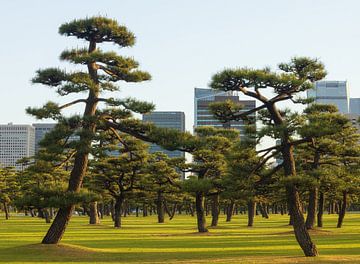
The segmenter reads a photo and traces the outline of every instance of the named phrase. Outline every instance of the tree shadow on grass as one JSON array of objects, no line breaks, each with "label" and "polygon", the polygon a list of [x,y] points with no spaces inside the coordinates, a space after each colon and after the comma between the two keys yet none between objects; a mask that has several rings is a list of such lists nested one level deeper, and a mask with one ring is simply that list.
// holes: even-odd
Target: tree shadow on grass
[{"label": "tree shadow on grass", "polygon": [[108,249],[96,249],[80,246],[68,244],[53,245],[31,244],[22,246],[3,249],[0,250],[0,263],[7,263],[18,262],[25,263],[29,262],[36,263],[66,262],[101,263],[268,263],[272,262],[281,263],[359,263],[357,256],[329,256],[318,258],[307,258],[297,254],[298,250],[291,253],[295,256],[284,256],[282,250],[271,250],[271,254],[268,250],[248,250],[244,253],[237,250],[224,251],[216,251],[212,252],[207,250],[201,251],[193,251],[189,247],[189,251],[181,252],[161,252],[161,250],[154,252],[142,252],[141,250],[135,251],[130,250],[127,252],[109,252],[109,250],[117,250],[112,248]]}]

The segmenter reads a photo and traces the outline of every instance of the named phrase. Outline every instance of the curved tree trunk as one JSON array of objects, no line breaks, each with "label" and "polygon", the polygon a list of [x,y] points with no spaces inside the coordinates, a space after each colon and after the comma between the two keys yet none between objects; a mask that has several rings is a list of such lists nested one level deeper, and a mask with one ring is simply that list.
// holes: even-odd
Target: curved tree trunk
[{"label": "curved tree trunk", "polygon": [[61,239],[64,233],[73,211],[75,207],[76,206],[72,205],[71,206],[60,208],[57,213],[55,218],[46,235],[43,239],[42,242],[44,244],[57,244]]},{"label": "curved tree trunk", "polygon": [[229,205],[228,203],[228,206],[226,212],[226,222],[230,222],[232,218],[232,216],[234,212],[235,207],[235,203],[232,199]]},{"label": "curved tree trunk", "polygon": [[98,214],[97,206],[97,202],[95,201],[96,202],[92,202],[89,204],[90,212],[89,224],[100,224],[100,222]]},{"label": "curved tree trunk", "polygon": [[206,219],[204,205],[204,193],[202,192],[196,192],[195,203],[195,207],[197,216],[197,220],[198,232],[202,233],[204,232],[208,232],[208,230],[206,227]]},{"label": "curved tree trunk", "polygon": [[[296,239],[303,251],[306,256],[317,256],[318,252],[316,246],[312,241],[309,233],[305,225],[305,222],[302,210],[302,205],[297,188],[294,184],[290,184],[286,189],[287,196],[290,215],[292,216],[293,226]],[[296,176],[295,161],[293,155],[293,148],[288,142],[286,139],[282,148],[282,152],[284,168],[284,174],[288,177]]]},{"label": "curved tree trunk", "polygon": [[299,194],[295,186],[287,186],[287,191],[289,203],[289,210],[292,217],[295,236],[298,242],[305,254],[305,256],[314,256],[318,255],[318,253],[315,244],[313,243],[306,227],[302,211],[301,210],[301,203],[300,199]]},{"label": "curved tree trunk", "polygon": [[216,227],[218,225],[219,213],[219,194],[215,194],[212,198],[212,210],[211,208],[212,214],[212,220],[211,225],[212,227]]},{"label": "curved tree trunk", "polygon": [[[87,99],[83,117],[84,117],[83,131],[88,133],[83,133],[80,137],[80,141],[83,145],[77,151],[74,161],[74,165],[70,174],[68,192],[79,192],[82,184],[82,182],[87,170],[89,150],[91,147],[92,135],[95,131],[96,127],[96,123],[92,118],[95,114],[97,106],[97,100],[99,92],[98,89],[91,88],[93,89],[89,89],[89,94]],[[43,244],[56,244],[61,240],[74,209],[74,205],[70,205],[65,207],[59,208],[58,212],[51,226],[42,241]],[[98,85],[97,68],[95,61],[88,64],[88,71],[93,81]],[[90,40],[88,52],[90,53],[96,50],[96,42]]]},{"label": "curved tree trunk", "polygon": [[343,222],[347,207],[347,191],[343,191],[343,197],[341,207],[339,211],[338,222],[337,224],[337,228],[341,228],[343,223]]},{"label": "curved tree trunk", "polygon": [[115,201],[114,212],[114,227],[117,228],[121,228],[121,210],[123,202],[123,197],[119,196],[120,197],[117,197]]},{"label": "curved tree trunk", "polygon": [[319,227],[323,227],[323,220],[324,204],[324,194],[325,193],[321,192],[319,194],[319,201],[317,217],[317,226]]},{"label": "curved tree trunk", "polygon": [[156,205],[157,213],[158,223],[164,223],[165,214],[164,209],[164,202],[163,195],[161,190],[158,190],[157,193]]},{"label": "curved tree trunk", "polygon": [[248,210],[248,227],[252,227],[254,222],[255,213],[256,209],[256,202],[252,200],[250,200],[250,202],[249,200],[247,204]]},{"label": "curved tree trunk", "polygon": [[309,201],[307,214],[306,223],[306,228],[309,229],[313,229],[315,224],[316,212],[317,208],[318,194],[318,189],[315,187],[311,189],[309,193]]}]

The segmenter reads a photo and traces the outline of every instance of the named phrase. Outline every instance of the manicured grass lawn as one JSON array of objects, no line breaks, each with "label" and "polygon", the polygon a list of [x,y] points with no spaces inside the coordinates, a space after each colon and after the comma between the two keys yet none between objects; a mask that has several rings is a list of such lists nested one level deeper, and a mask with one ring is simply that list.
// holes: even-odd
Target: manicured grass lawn
[{"label": "manicured grass lawn", "polygon": [[267,220],[257,216],[255,220],[255,226],[249,229],[246,225],[246,216],[234,216],[232,223],[226,223],[223,215],[219,222],[219,227],[210,229],[210,234],[200,234],[196,233],[195,217],[185,216],[177,216],[164,224],[157,224],[155,216],[134,218],[134,216],[123,218],[123,229],[114,229],[109,218],[103,219],[101,225],[95,226],[88,225],[88,217],[73,217],[60,246],[38,244],[49,226],[43,220],[35,218],[15,216],[7,221],[0,219],[0,262],[9,263],[143,263],[289,263],[360,263],[360,214],[348,214],[345,219],[344,227],[340,229],[335,228],[336,215],[326,215],[324,221],[325,225],[324,229],[312,231],[312,236],[318,246],[321,256],[316,258],[308,258],[302,257],[302,252],[296,242],[291,227],[287,226],[288,216],[273,215]]}]

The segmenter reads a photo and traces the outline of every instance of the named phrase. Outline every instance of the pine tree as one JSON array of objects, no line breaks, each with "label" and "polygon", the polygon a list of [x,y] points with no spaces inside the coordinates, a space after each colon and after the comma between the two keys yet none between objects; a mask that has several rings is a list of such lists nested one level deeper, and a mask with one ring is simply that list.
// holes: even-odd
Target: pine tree
[{"label": "pine tree", "polygon": [[[89,154],[92,149],[92,143],[95,137],[98,127],[104,125],[106,119],[119,120],[131,117],[132,112],[145,113],[153,109],[153,105],[129,99],[104,98],[100,96],[105,92],[113,92],[118,90],[117,81],[138,82],[149,80],[150,74],[137,70],[138,63],[131,58],[120,56],[113,52],[103,51],[96,46],[101,43],[112,43],[120,47],[132,47],[135,42],[135,35],[125,27],[120,25],[114,20],[102,17],[93,17],[73,21],[63,24],[59,29],[59,34],[67,36],[73,36],[88,42],[88,47],[79,49],[66,50],[60,55],[60,59],[78,65],[86,66],[86,70],[63,71],[57,68],[50,68],[42,70],[38,70],[36,76],[32,79],[33,83],[39,83],[55,88],[57,93],[61,96],[86,93],[87,97],[83,98],[61,105],[50,101],[40,108],[28,108],[27,112],[40,119],[51,118],[57,121],[64,129],[56,131],[60,139],[65,136],[62,132],[76,133],[79,137],[79,142],[75,145],[74,160],[70,175],[67,193],[79,193],[87,169]],[[59,209],[57,215],[42,242],[46,244],[57,244],[61,239],[74,209],[74,205],[70,204]],[[66,118],[62,115],[62,110],[77,104],[84,104],[84,114]],[[109,108],[99,109],[99,103],[104,103]],[[61,149],[61,145],[57,147]]]},{"label": "pine tree", "polygon": [[[146,176],[143,180],[143,186],[144,190],[153,194],[157,212],[158,223],[164,223],[165,217],[165,210],[168,210],[167,205],[170,197],[174,194],[178,194],[180,185],[179,181],[180,179],[180,174],[176,171],[175,166],[179,164],[185,162],[180,158],[170,158],[165,154],[161,152],[154,152],[149,158],[146,168]],[[173,217],[173,214],[167,211],[171,218]]]},{"label": "pine tree", "polygon": [[17,174],[14,167],[5,167],[4,168],[0,168],[0,202],[3,206],[5,214],[5,219],[10,219],[9,205],[11,205],[19,194],[19,185],[17,179]]},{"label": "pine tree", "polygon": [[[101,192],[105,192],[115,200],[114,228],[121,228],[121,210],[124,206],[124,203],[136,189],[140,189],[141,178],[145,177],[146,173],[146,167],[148,156],[147,149],[147,145],[141,141],[128,135],[119,134],[120,138],[116,141],[118,146],[110,152],[112,154],[102,155],[91,162],[91,167],[90,174],[92,174],[92,186]],[[101,146],[106,149],[106,143]]]},{"label": "pine tree", "polygon": [[[229,104],[225,104],[217,109],[219,118],[225,121],[247,119],[249,115],[261,110],[265,110],[269,120],[268,124],[281,141],[280,146],[275,146],[263,152],[268,153],[272,150],[275,150],[282,155],[284,173],[286,177],[296,177],[296,173],[295,162],[293,152],[294,146],[310,139],[293,140],[293,135],[292,124],[288,123],[282,112],[278,109],[277,104],[282,101],[292,101],[298,103],[303,103],[303,100],[297,100],[296,95],[301,92],[312,88],[312,82],[322,79],[326,74],[323,64],[315,60],[303,57],[298,58],[293,58],[290,63],[285,63],[279,64],[279,71],[272,71],[268,68],[256,70],[247,68],[231,69],[225,70],[213,76],[210,86],[215,89],[226,91],[237,91],[260,102],[259,106],[251,110],[243,112],[239,112],[234,105]],[[312,241],[306,228],[304,218],[301,209],[301,202],[298,189],[296,184],[289,184],[286,189],[290,213],[293,219],[294,225],[293,225],[296,238],[303,251],[306,256],[315,256],[318,254],[316,246]],[[263,89],[271,89],[274,95],[270,98],[266,97],[262,92]]]}]

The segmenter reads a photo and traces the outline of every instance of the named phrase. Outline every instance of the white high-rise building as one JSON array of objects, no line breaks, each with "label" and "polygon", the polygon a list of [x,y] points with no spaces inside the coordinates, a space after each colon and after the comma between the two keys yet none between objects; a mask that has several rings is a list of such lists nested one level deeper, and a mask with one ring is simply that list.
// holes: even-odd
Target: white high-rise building
[{"label": "white high-rise building", "polygon": [[337,106],[340,113],[347,114],[349,113],[349,92],[348,88],[347,81],[316,81],[313,89],[307,90],[307,98],[315,98],[315,103],[324,104],[331,104]]},{"label": "white high-rise building", "polygon": [[30,125],[22,125],[10,123],[6,125],[0,125],[0,166],[5,167],[10,166],[14,167],[18,170],[24,169],[24,166],[20,164],[15,163],[20,159],[26,157],[32,157],[35,153],[35,128]]}]

